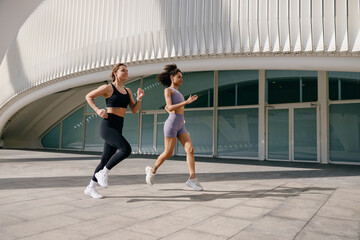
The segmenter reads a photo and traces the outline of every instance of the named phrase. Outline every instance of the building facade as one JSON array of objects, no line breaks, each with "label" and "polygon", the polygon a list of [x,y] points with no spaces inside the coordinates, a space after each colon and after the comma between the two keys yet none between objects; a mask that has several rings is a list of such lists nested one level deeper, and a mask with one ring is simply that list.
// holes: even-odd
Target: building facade
[{"label": "building facade", "polygon": [[[102,151],[103,142],[98,133],[99,118],[85,102],[85,94],[100,85],[108,83],[110,73],[113,65],[119,62],[127,63],[130,76],[126,84],[135,94],[138,87],[144,88],[145,94],[139,114],[125,113],[124,134],[131,144],[133,152],[143,154],[160,154],[164,148],[162,128],[167,115],[164,109],[163,87],[156,81],[156,76],[166,64],[176,63],[183,72],[184,80],[180,90],[185,97],[195,93],[199,96],[198,100],[185,108],[186,127],[192,138],[196,155],[261,160],[360,164],[360,2],[356,0],[329,1],[315,0],[197,0],[141,0],[67,1],[45,0],[25,22],[2,62],[0,69],[0,122],[1,142],[4,148],[56,149],[61,150]],[[183,149],[177,145],[175,155],[185,155]],[[104,107],[104,98],[97,98],[96,103]]]}]

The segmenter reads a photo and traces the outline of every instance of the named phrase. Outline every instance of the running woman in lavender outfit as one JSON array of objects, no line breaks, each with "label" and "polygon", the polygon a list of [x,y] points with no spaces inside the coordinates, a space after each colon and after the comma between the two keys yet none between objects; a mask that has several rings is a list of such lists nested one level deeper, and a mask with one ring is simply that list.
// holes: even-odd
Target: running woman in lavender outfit
[{"label": "running woman in lavender outfit", "polygon": [[194,95],[190,96],[186,101],[183,96],[178,90],[180,85],[182,85],[182,71],[174,64],[164,66],[164,72],[157,76],[157,80],[166,87],[164,93],[166,104],[165,110],[169,112],[169,116],[164,125],[165,146],[165,150],[156,160],[154,167],[147,166],[145,169],[147,184],[152,185],[154,184],[154,179],[157,169],[163,164],[165,160],[171,157],[176,143],[176,137],[181,142],[187,155],[186,159],[190,174],[189,178],[186,183],[186,185],[198,191],[204,190],[203,189],[195,175],[195,169],[194,148],[190,137],[185,127],[184,114],[184,106],[197,100],[198,96]]}]

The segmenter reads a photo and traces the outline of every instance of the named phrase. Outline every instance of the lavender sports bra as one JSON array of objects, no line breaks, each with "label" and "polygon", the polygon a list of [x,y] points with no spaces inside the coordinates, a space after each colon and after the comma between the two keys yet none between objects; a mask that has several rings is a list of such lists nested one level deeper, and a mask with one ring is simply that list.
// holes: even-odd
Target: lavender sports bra
[{"label": "lavender sports bra", "polygon": [[169,87],[170,89],[174,90],[174,92],[172,96],[171,95],[172,104],[176,104],[180,103],[184,101],[184,98],[182,94],[177,90],[175,88]]}]

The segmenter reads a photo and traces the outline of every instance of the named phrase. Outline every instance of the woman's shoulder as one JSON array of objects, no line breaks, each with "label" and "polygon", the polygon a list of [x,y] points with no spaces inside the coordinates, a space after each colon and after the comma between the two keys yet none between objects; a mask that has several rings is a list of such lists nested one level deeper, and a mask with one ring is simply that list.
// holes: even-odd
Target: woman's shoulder
[{"label": "woman's shoulder", "polygon": [[99,86],[98,90],[100,91],[105,95],[109,95],[109,94],[111,95],[113,91],[113,89],[112,84],[105,84],[100,86]]},{"label": "woman's shoulder", "polygon": [[173,94],[174,90],[173,88],[169,87],[168,87],[164,89],[164,93],[169,93]]}]

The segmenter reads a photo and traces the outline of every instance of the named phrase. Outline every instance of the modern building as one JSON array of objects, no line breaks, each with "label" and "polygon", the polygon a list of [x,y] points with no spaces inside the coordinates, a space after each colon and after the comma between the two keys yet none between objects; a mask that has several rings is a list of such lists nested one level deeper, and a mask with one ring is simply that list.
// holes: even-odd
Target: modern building
[{"label": "modern building", "polygon": [[[160,73],[166,64],[176,63],[183,72],[184,80],[180,90],[185,97],[196,93],[200,99],[185,108],[186,127],[191,136],[197,156],[214,156],[218,158],[232,158],[302,162],[360,164],[360,0],[141,0],[44,0],[24,23],[2,61],[0,68],[0,122],[1,144],[3,148],[48,149],[102,152],[103,141],[97,132],[100,119],[86,103],[85,96],[88,92],[109,81],[112,67],[119,62],[127,63],[130,76],[126,84],[135,94],[138,87],[144,88],[145,94],[139,114],[125,113],[124,134],[131,144],[133,153],[148,154],[160,154],[164,148],[163,125],[167,115],[164,109],[163,87],[156,81],[156,74]],[[185,155],[182,147],[178,146],[175,151],[175,155]],[[101,106],[106,106],[103,97],[95,100]]]}]

